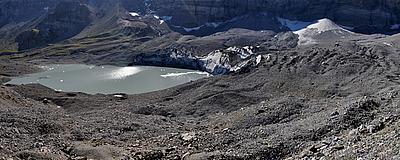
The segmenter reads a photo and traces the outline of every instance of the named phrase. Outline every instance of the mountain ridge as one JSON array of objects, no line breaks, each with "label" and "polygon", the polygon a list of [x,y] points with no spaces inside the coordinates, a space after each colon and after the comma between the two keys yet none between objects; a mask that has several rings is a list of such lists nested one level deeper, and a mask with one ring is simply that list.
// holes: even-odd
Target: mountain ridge
[{"label": "mountain ridge", "polygon": [[[276,32],[286,31],[291,30],[279,22],[279,18],[283,18],[291,21],[310,22],[324,18],[328,18],[340,25],[351,27],[353,32],[370,34],[371,33],[378,33],[391,34],[398,33],[400,28],[396,27],[400,22],[400,17],[399,6],[396,0],[385,0],[381,2],[375,1],[364,1],[356,0],[346,3],[339,1],[326,0],[318,1],[301,0],[297,1],[289,0],[285,1],[269,0],[226,1],[224,0],[217,1],[199,0],[179,0],[172,2],[164,0],[120,0],[116,1],[104,0],[97,1],[93,0],[45,0],[35,4],[31,1],[11,0],[6,0],[0,3],[0,35],[5,35],[1,40],[1,50],[18,48],[14,46],[22,46],[20,50],[38,47],[51,43],[63,41],[75,36],[75,35],[88,36],[94,36],[94,34],[101,34],[115,27],[116,22],[107,23],[107,17],[120,20],[126,19],[130,12],[140,13],[138,19],[147,15],[152,15],[161,21],[166,22],[167,26],[162,27],[169,32],[178,32],[185,35],[206,36],[218,32],[222,32],[234,28],[239,28],[255,30],[272,30]],[[27,28],[21,27],[17,24],[29,24],[36,23],[35,21],[44,21],[37,18],[47,16],[57,12],[57,5],[61,2],[71,2],[86,6],[90,11],[93,19],[98,19],[93,21],[88,19],[84,28],[79,29],[69,36],[55,36],[41,41],[48,41],[42,44],[24,46],[25,42],[21,42],[21,38],[15,41],[17,36],[10,35],[4,28],[14,27],[16,34],[41,28],[37,26],[31,26]],[[58,30],[73,29],[73,25],[66,25],[67,27],[63,29],[59,26]],[[6,9],[20,7],[26,8],[25,12],[15,9]],[[35,14],[28,14],[31,12],[35,12]]]}]

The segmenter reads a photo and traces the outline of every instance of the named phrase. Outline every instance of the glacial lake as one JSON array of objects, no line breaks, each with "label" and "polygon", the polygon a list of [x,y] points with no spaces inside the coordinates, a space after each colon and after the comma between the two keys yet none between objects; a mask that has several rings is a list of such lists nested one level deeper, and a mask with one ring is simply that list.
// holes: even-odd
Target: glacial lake
[{"label": "glacial lake", "polygon": [[31,84],[38,83],[51,88],[55,90],[69,92],[82,92],[92,94],[101,93],[106,94],[121,93],[134,94],[143,93],[165,89],[202,78],[210,76],[209,73],[191,70],[161,67],[141,66],[125,67],[107,66],[94,66],[79,64],[69,64],[65,65],[54,65],[42,66],[43,72],[36,73],[14,78],[6,84]]}]

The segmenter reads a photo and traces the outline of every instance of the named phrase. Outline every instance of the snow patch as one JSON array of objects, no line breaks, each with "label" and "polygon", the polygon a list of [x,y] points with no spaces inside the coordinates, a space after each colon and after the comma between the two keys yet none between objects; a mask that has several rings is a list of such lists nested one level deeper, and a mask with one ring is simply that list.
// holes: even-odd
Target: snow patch
[{"label": "snow patch", "polygon": [[133,17],[137,17],[140,16],[139,13],[133,12],[128,13]]},{"label": "snow patch", "polygon": [[349,34],[355,34],[352,32],[347,30],[331,21],[331,20],[325,18],[325,19],[318,20],[318,21],[310,25],[303,29],[293,32],[298,35],[299,35],[299,45],[305,45],[314,44],[318,42],[314,39],[314,37],[319,35],[325,32],[331,32],[341,37],[342,38],[344,38],[344,35]]},{"label": "snow patch", "polygon": [[260,64],[262,59],[262,55],[258,55],[256,59],[256,65]]},{"label": "snow patch", "polygon": [[163,75],[159,75],[164,78],[172,77],[176,77],[188,75],[193,74],[205,75],[210,76],[210,74],[206,72],[195,71],[193,72],[176,73],[168,73]]},{"label": "snow patch", "polygon": [[124,98],[124,95],[115,94],[117,95],[113,95],[113,97],[118,98]]},{"label": "snow patch", "polygon": [[392,44],[387,42],[384,42],[382,43],[388,46],[392,46],[390,47],[394,46]]},{"label": "snow patch", "polygon": [[160,18],[159,16],[155,15],[152,16],[157,19],[158,21],[159,19],[160,24],[163,24],[165,21]]},{"label": "snow patch", "polygon": [[306,29],[315,29],[318,33],[327,32],[325,31],[340,30],[344,30],[343,28],[336,24],[332,21],[328,19],[325,18],[325,19],[318,20],[318,22],[310,25],[306,27],[308,28]]},{"label": "snow patch", "polygon": [[161,16],[161,17],[157,15],[153,15],[153,17],[159,20],[160,24],[162,24],[166,22],[167,21],[169,21],[174,17],[170,16]]}]

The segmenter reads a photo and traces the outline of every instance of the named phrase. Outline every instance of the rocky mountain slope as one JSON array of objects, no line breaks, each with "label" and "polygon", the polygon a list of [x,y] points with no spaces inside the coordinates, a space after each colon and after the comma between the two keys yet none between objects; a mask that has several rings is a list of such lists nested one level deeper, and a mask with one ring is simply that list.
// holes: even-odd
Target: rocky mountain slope
[{"label": "rocky mountain slope", "polygon": [[[257,52],[264,57],[258,65],[244,72],[223,76],[210,77],[162,91],[136,95],[124,95],[123,99],[111,95],[56,92],[40,85],[2,86],[0,100],[1,107],[0,122],[2,123],[0,157],[28,158],[71,159],[121,159],[125,158],[144,159],[308,159],[316,158],[335,159],[378,158],[395,160],[398,153],[396,147],[399,116],[398,107],[398,74],[400,46],[393,44],[389,47],[384,43],[389,43],[398,36],[391,36],[368,41],[345,41],[318,46],[301,45],[293,49],[261,51]],[[14,62],[4,62],[5,67]]]},{"label": "rocky mountain slope", "polygon": [[[16,0],[3,0],[0,4],[0,159],[182,159],[187,160],[212,159],[399,159],[399,100],[400,34],[389,35],[398,32],[399,3],[395,0],[362,0],[345,1],[321,0],[317,1],[301,0],[135,0],[44,0],[40,1]],[[114,95],[59,92],[37,84],[23,85],[3,85],[12,77],[38,71],[36,66],[52,63],[79,63],[105,65],[153,65],[195,69],[205,71],[216,75],[160,91],[135,95],[118,94]],[[23,12],[22,7],[29,11],[39,11],[32,14]],[[366,34],[371,32],[384,34]]]}]

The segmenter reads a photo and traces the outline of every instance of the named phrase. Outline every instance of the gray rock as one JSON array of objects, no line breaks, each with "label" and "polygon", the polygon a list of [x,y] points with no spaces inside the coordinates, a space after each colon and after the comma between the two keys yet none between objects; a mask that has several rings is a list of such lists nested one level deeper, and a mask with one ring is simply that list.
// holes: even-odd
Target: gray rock
[{"label": "gray rock", "polygon": [[191,141],[195,139],[196,137],[196,133],[194,132],[188,132],[190,133],[185,133],[181,134],[181,138],[185,141]]}]

